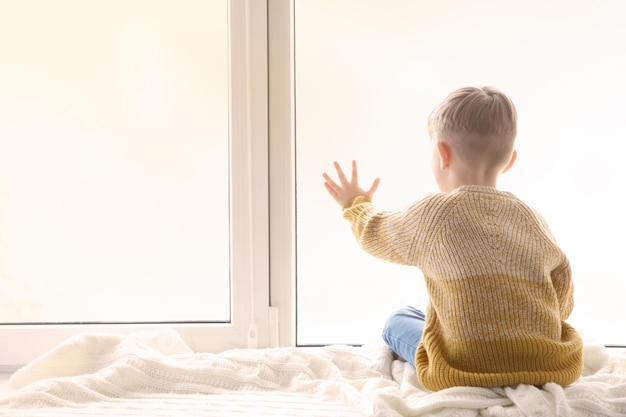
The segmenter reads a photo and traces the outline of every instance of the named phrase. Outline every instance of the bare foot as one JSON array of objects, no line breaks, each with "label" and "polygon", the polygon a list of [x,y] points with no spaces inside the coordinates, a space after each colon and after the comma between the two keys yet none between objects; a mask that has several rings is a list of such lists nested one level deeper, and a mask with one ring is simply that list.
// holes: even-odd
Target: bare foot
[{"label": "bare foot", "polygon": [[393,360],[398,360],[402,362],[408,362],[405,359],[400,356],[395,352],[393,352]]}]

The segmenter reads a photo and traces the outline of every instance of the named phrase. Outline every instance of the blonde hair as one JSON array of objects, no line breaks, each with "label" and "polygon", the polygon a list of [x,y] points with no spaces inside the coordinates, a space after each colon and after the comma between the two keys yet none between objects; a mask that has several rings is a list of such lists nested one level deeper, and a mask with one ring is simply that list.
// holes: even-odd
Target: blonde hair
[{"label": "blonde hair", "polygon": [[504,93],[493,87],[463,87],[449,94],[443,102],[433,110],[428,119],[428,128],[431,138],[437,137],[450,143],[453,147],[466,162],[484,161],[491,164],[498,164],[507,163],[513,150],[514,142],[517,132],[517,114],[514,104]]}]

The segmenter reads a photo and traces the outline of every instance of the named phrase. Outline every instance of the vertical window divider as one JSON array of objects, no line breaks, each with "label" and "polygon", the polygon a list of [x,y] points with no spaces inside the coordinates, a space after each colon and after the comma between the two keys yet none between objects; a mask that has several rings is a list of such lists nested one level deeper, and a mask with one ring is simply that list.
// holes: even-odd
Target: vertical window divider
[{"label": "vertical window divider", "polygon": [[296,218],[295,204],[296,200],[295,175],[295,86],[294,56],[295,52],[294,19],[294,0],[268,0],[269,118],[270,237],[270,289],[271,305],[274,310],[274,344],[281,346],[293,346],[297,345],[296,334]]}]

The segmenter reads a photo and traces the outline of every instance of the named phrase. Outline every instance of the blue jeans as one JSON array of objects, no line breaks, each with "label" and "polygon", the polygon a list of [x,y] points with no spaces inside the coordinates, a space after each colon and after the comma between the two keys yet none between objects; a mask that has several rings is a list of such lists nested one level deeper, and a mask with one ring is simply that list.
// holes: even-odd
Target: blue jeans
[{"label": "blue jeans", "polygon": [[415,356],[418,345],[421,339],[425,323],[425,316],[423,312],[412,307],[408,306],[396,311],[390,316],[385,325],[382,335],[384,341],[396,354],[410,363],[415,367]]}]

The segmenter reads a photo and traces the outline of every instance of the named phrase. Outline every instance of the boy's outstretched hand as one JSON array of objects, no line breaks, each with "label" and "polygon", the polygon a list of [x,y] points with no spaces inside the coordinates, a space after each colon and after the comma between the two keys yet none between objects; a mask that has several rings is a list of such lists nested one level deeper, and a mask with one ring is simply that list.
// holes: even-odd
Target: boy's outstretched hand
[{"label": "boy's outstretched hand", "polygon": [[368,196],[371,200],[380,182],[380,178],[376,178],[373,182],[370,188],[366,191],[361,188],[358,183],[358,174],[356,161],[352,161],[352,172],[350,180],[347,179],[340,165],[336,162],[333,164],[336,170],[340,184],[338,184],[332,180],[328,174],[323,173],[323,178],[326,180],[324,186],[332,197],[343,207],[354,198],[360,196]]}]

